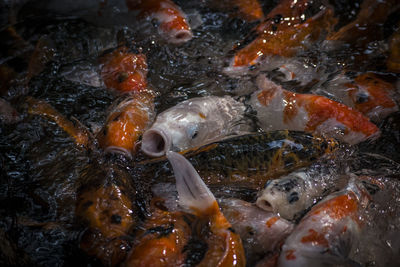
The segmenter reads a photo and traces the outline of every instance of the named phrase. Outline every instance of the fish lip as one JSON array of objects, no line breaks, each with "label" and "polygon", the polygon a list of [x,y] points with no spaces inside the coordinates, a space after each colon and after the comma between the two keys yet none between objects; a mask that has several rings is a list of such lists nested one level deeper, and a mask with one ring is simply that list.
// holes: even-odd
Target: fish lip
[{"label": "fish lip", "polygon": [[128,150],[124,148],[116,146],[109,146],[104,149],[105,153],[118,154],[124,155],[125,156],[131,159],[132,159],[132,155],[131,151]]},{"label": "fish lip", "polygon": [[150,128],[143,134],[141,148],[144,153],[149,156],[154,157],[160,157],[166,154],[166,152],[170,149],[172,145],[172,141],[169,135],[165,133],[162,129],[156,128]]},{"label": "fish lip", "polygon": [[166,34],[166,37],[170,43],[177,44],[181,44],[186,42],[192,39],[193,37],[193,32],[192,34],[191,30],[183,29],[179,29],[181,30],[174,30]]},{"label": "fish lip", "polygon": [[267,199],[260,197],[256,200],[256,207],[257,205],[260,209],[270,212],[274,212],[274,208],[270,202],[270,201],[267,200]]}]

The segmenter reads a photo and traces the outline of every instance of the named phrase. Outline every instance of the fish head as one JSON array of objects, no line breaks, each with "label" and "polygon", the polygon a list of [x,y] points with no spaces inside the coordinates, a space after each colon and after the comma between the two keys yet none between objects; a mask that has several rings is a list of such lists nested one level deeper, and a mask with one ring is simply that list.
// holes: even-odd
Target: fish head
[{"label": "fish head", "polygon": [[256,205],[262,209],[267,211],[271,211],[275,213],[279,213],[281,217],[291,220],[295,218],[295,216],[305,209],[304,206],[307,198],[305,190],[305,177],[308,175],[304,172],[297,172],[289,175],[285,177],[267,182],[265,189],[261,192],[258,198],[257,197]]},{"label": "fish head", "polygon": [[142,141],[142,149],[147,155],[155,157],[162,156],[169,150],[179,151],[198,146],[203,144],[208,137],[212,128],[214,122],[206,120],[206,115],[196,108],[192,109],[176,108],[178,109],[172,109],[159,115],[156,121],[151,128],[144,133]]}]

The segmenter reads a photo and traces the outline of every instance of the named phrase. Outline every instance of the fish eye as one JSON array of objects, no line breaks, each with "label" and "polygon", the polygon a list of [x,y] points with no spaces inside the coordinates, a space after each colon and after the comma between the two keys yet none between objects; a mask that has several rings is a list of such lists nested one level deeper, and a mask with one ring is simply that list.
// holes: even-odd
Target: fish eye
[{"label": "fish eye", "polygon": [[187,136],[192,139],[196,138],[198,135],[198,127],[197,125],[193,125],[190,127],[188,127],[187,132]]}]

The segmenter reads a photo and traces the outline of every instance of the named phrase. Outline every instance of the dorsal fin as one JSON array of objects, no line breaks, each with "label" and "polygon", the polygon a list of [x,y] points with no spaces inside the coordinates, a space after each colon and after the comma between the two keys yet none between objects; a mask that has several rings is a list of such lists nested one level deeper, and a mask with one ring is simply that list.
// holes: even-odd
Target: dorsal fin
[{"label": "dorsal fin", "polygon": [[167,157],[171,164],[172,165],[176,181],[176,185],[179,197],[179,203],[182,207],[187,208],[194,212],[205,212],[216,203],[216,199],[201,178],[197,172],[188,160],[183,156],[175,152],[169,151],[167,153]]}]

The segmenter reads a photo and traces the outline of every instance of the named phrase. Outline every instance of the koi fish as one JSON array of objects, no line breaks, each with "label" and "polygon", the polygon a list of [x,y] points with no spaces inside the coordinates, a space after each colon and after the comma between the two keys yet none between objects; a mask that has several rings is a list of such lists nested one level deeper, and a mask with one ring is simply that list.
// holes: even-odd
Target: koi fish
[{"label": "koi fish", "polygon": [[400,8],[400,3],[396,0],[385,0],[381,1],[371,0],[365,0],[362,4],[359,12],[355,20],[344,26],[336,32],[331,32],[326,39],[330,47],[334,48],[341,46],[336,44],[357,44],[363,46],[372,41],[383,39],[383,24],[389,16]]},{"label": "koi fish", "polygon": [[387,60],[387,69],[392,72],[399,73],[400,73],[400,22],[398,26],[396,33],[395,31],[390,38],[389,47],[389,56]]},{"label": "koi fish", "polygon": [[164,209],[160,199],[153,199],[151,205],[151,217],[147,219],[141,227],[143,229],[137,234],[136,245],[134,245],[123,265],[127,267],[132,266],[181,266],[185,264],[186,254],[184,249],[189,241],[191,233],[190,225],[188,224],[192,219],[189,214],[178,211],[170,212]]},{"label": "koi fish", "polygon": [[[264,22],[256,28],[254,32],[256,37],[251,43],[237,51],[229,66],[224,71],[229,75],[233,75],[242,74],[254,69],[257,65],[261,65],[260,69],[265,70],[272,70],[285,64],[288,58],[292,58],[298,51],[307,47],[307,42],[314,42],[321,36],[323,32],[328,31],[336,24],[336,19],[334,19],[332,10],[327,8],[324,9],[314,16],[304,21],[305,17],[301,7],[296,13],[296,8],[291,9],[292,5],[289,5],[285,8],[281,7],[276,10],[271,11]],[[278,14],[279,9],[288,10],[289,14]],[[298,1],[306,7],[304,1]],[[285,3],[293,1],[283,1],[282,4]]]},{"label": "koi fish", "polygon": [[174,172],[179,198],[179,204],[193,214],[207,225],[209,230],[206,234],[202,231],[200,236],[207,244],[207,250],[197,266],[245,266],[246,260],[242,243],[240,237],[232,230],[232,226],[220,210],[217,201],[213,195],[189,161],[179,154],[174,152],[167,152],[167,157],[171,164]]},{"label": "koi fish", "polygon": [[241,103],[228,96],[218,97],[211,96],[189,99],[174,106],[159,114],[151,128],[144,133],[141,147],[144,153],[153,157],[158,157],[163,155],[169,150],[179,151],[199,146],[230,136],[237,134],[242,134],[249,131],[248,123],[244,122],[244,118],[245,106]]},{"label": "koi fish", "polygon": [[[322,138],[308,133],[284,130],[282,131],[274,131],[266,133],[259,133],[239,136],[230,138],[193,149],[182,152],[190,161],[203,178],[207,185],[230,185],[241,186],[252,189],[259,189],[264,185],[267,180],[300,167],[306,166],[325,154],[329,154],[333,152],[338,148],[338,144],[335,140]],[[147,164],[163,160],[161,158],[139,162],[139,164]]]},{"label": "koi fish", "polygon": [[121,153],[128,156],[135,154],[137,148],[136,147],[140,137],[148,126],[151,124],[155,115],[154,108],[154,97],[152,93],[143,91],[132,95],[125,99],[110,113],[104,126],[97,135],[97,137],[99,144],[106,152]]},{"label": "koi fish", "polygon": [[161,36],[163,36],[168,41],[172,43],[177,44],[183,43],[189,41],[193,36],[190,26],[187,21],[186,15],[184,13],[173,1],[169,0],[126,0],[126,3],[129,9],[139,11],[139,16],[157,20],[159,23],[158,29]]},{"label": "koi fish", "polygon": [[80,248],[90,256],[97,257],[106,266],[116,266],[124,260],[130,247],[130,243],[126,237],[136,224],[137,215],[133,203],[134,197],[130,192],[135,192],[130,175],[124,168],[119,168],[114,165],[110,166],[102,164],[95,164],[87,167],[82,173],[80,177],[80,185],[77,196],[76,205],[76,215],[79,221],[85,224],[87,227],[80,239]]},{"label": "koi fish", "polygon": [[372,73],[365,73],[359,75],[352,81],[344,75],[340,75],[331,81],[322,89],[318,89],[317,93],[326,93],[346,105],[360,112],[374,121],[378,122],[392,113],[398,111],[399,108],[393,98],[395,91],[394,86],[390,83],[384,81]]},{"label": "koi fish", "polygon": [[232,10],[234,15],[245,20],[250,22],[263,19],[264,15],[261,5],[258,0],[235,0],[231,1],[225,0],[220,0],[216,1],[208,1],[207,5],[221,9],[228,10]]},{"label": "koi fish", "polygon": [[316,202],[328,193],[336,189],[339,176],[335,168],[323,166],[319,168],[316,165],[309,168],[296,171],[278,179],[267,181],[265,188],[260,192],[255,204],[263,210],[279,214],[283,218],[289,220],[293,220],[299,217],[310,207]]},{"label": "koi fish", "polygon": [[147,79],[146,77],[148,69],[145,55],[140,53],[137,54],[129,52],[126,47],[122,47],[113,51],[113,52],[104,56],[101,60],[102,66],[101,71],[101,75],[105,85],[122,93],[145,90],[147,86]]},{"label": "koi fish", "polygon": [[362,211],[366,206],[370,199],[369,193],[352,177],[347,187],[343,190],[329,196],[312,208],[310,212],[304,217],[283,244],[278,266],[325,266],[327,262],[334,264],[342,264],[346,261],[354,240],[360,233],[362,226]]},{"label": "koi fish", "polygon": [[28,105],[28,113],[35,115],[40,115],[48,118],[52,120],[60,127],[69,135],[73,138],[75,142],[78,146],[87,147],[90,145],[90,141],[91,133],[87,129],[87,128],[80,124],[77,120],[71,121],[54,109],[51,105],[44,101],[36,99],[32,97],[27,97],[26,101]]},{"label": "koi fish", "polygon": [[237,199],[222,199],[218,201],[224,215],[231,224],[236,233],[240,235],[246,254],[247,264],[253,266],[256,261],[261,257],[270,253],[276,251],[293,229],[293,224],[290,222],[271,212],[267,212],[248,202]]},{"label": "koi fish", "polygon": [[255,92],[251,97],[250,104],[256,112],[261,126],[266,131],[284,129],[312,132],[321,134],[325,134],[339,139],[351,144],[355,144],[370,139],[377,138],[380,133],[378,127],[371,122],[359,112],[345,105],[322,96],[307,94],[301,94],[295,93],[285,90],[268,79],[264,76],[260,75],[257,80],[258,87],[262,89]]}]

